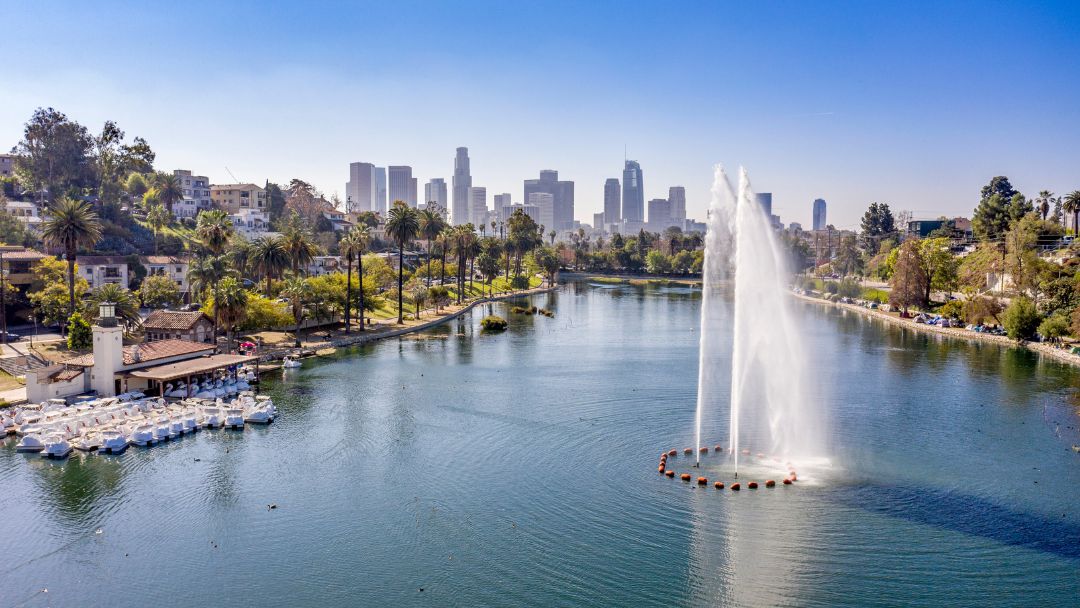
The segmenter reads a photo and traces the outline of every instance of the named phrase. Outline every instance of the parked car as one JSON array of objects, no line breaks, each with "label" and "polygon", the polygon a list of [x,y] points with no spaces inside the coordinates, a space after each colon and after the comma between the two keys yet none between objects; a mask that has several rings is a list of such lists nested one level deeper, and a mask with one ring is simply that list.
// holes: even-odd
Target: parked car
[{"label": "parked car", "polygon": [[11,342],[16,342],[21,340],[21,336],[17,334],[11,332],[7,332],[5,337],[4,332],[0,332],[0,341]]}]

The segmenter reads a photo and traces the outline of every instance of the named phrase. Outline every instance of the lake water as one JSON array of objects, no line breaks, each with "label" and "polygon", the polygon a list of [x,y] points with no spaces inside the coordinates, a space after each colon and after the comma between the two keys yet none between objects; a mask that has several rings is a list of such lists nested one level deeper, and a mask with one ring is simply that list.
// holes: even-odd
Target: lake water
[{"label": "lake water", "polygon": [[[1070,447],[1080,443],[1078,372],[1028,352],[919,334],[816,304],[798,304],[819,387],[805,398],[825,405],[834,467],[817,479],[766,490],[716,491],[657,476],[659,451],[692,445],[700,295],[689,288],[576,285],[530,299],[556,317],[509,315],[509,303],[496,303],[425,333],[348,350],[262,384],[281,412],[271,427],[211,431],[115,457],[76,455],[61,463],[15,453],[11,438],[0,447],[0,606],[501,606],[835,606],[1080,605],[1080,457]],[[705,412],[705,439],[726,442],[726,412]],[[489,335],[478,328],[489,309],[510,319],[509,331]],[[689,472],[681,453],[672,468]]]}]

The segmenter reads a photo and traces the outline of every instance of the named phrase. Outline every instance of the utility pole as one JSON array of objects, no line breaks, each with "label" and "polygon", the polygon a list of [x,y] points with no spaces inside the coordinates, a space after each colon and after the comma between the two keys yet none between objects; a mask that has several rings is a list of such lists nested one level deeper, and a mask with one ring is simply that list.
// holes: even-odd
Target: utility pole
[{"label": "utility pole", "polygon": [[7,272],[4,268],[3,255],[3,249],[0,247],[0,344],[6,344],[8,337],[6,318],[6,282]]}]

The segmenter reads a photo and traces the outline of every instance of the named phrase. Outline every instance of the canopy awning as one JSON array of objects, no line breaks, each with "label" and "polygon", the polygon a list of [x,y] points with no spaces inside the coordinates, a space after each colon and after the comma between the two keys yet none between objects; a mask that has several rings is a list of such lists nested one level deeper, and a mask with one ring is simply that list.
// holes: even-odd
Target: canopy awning
[{"label": "canopy awning", "polygon": [[131,376],[162,382],[165,382],[194,375],[208,373],[240,364],[258,360],[256,356],[224,354],[219,354],[173,363],[156,366],[129,372]]}]

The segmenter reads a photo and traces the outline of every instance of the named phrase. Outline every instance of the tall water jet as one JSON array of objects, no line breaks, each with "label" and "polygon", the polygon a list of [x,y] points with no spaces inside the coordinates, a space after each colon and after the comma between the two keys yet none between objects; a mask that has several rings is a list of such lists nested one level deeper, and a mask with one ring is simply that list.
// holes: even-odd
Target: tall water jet
[{"label": "tall water jet", "polygon": [[749,444],[780,462],[801,461],[824,456],[821,411],[808,392],[806,362],[800,333],[794,319],[788,289],[787,257],[765,212],[757,202],[745,169],[740,169],[738,192],[734,191],[722,168],[716,167],[706,232],[701,323],[698,399],[696,417],[696,445],[700,447],[702,418],[716,385],[712,376],[719,371],[713,359],[722,345],[717,344],[720,302],[716,300],[718,283],[729,277],[729,267],[734,267],[732,351],[729,414],[729,451],[737,474],[741,449]]},{"label": "tall water jet", "polygon": [[[706,221],[707,228],[705,237],[702,276],[702,300],[700,322],[698,383],[697,406],[695,420],[695,445],[698,449],[703,445],[701,441],[702,416],[714,385],[713,375],[717,370],[715,356],[719,349],[716,338],[721,332],[719,325],[722,321],[719,304],[716,300],[721,282],[728,278],[732,253],[735,194],[721,165],[717,165],[714,170],[714,178]],[[697,462],[700,463],[700,450],[696,449]]]}]

